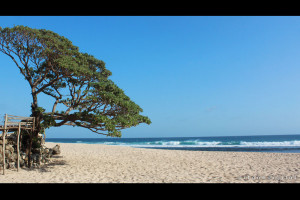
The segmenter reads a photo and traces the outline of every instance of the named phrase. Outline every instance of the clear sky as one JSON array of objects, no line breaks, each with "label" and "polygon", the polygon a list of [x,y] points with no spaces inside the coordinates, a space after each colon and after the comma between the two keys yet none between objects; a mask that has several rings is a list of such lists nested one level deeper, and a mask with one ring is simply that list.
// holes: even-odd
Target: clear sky
[{"label": "clear sky", "polygon": [[[149,117],[153,121],[150,126],[143,124],[123,131],[123,137],[180,137],[289,134],[300,134],[300,17],[290,16],[148,16],[0,16],[0,27],[7,27],[20,25],[51,30],[71,40],[82,52],[86,52],[105,62],[107,67],[112,73],[111,79],[135,102],[143,108],[143,114]],[[1,71],[0,88],[0,114],[30,115],[31,96],[29,86],[8,56],[0,53],[0,67]],[[46,133],[48,138],[65,137],[102,137],[83,128],[61,127],[48,129]],[[40,95],[39,106],[46,107],[50,100]]]}]

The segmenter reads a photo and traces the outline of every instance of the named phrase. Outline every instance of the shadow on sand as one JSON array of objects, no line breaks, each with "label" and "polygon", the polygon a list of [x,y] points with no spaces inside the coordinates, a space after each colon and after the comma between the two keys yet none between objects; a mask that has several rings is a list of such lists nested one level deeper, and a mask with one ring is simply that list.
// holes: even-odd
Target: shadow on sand
[{"label": "shadow on sand", "polygon": [[48,172],[50,172],[52,168],[53,169],[56,166],[60,166],[67,165],[67,162],[64,160],[62,160],[63,156],[52,156],[51,161],[50,159],[50,163],[48,163],[44,164],[37,168],[31,167],[33,168],[23,168],[23,170],[30,171]]}]

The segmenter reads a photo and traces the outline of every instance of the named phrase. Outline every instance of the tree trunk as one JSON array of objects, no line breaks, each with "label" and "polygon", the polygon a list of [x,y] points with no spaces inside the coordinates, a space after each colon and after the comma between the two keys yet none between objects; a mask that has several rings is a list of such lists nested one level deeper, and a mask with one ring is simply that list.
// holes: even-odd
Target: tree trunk
[{"label": "tree trunk", "polygon": [[30,134],[29,140],[28,155],[28,168],[31,168],[31,157],[32,143],[32,138],[33,140],[32,135],[30,132],[29,136]]},{"label": "tree trunk", "polygon": [[29,144],[27,148],[28,150],[28,168],[32,167],[31,166],[31,153],[32,149],[33,139],[37,137],[40,130],[40,114],[37,109],[38,108],[37,95],[35,92],[34,88],[32,91],[32,93],[33,101],[31,105],[32,112],[31,116],[36,118],[35,121],[35,128],[34,132],[29,131],[29,140],[28,142]]}]

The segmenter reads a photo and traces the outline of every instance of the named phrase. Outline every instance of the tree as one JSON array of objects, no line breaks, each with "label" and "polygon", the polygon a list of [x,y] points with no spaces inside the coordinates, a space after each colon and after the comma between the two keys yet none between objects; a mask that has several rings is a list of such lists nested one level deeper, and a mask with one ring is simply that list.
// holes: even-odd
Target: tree
[{"label": "tree", "polygon": [[[16,65],[31,87],[32,100],[31,109],[31,116],[36,117],[36,130],[30,134],[29,141],[29,159],[28,164],[30,168],[30,154],[32,146],[32,140],[38,136],[38,133],[44,133],[45,129],[51,127],[58,127],[64,125],[71,125],[86,128],[96,133],[114,137],[121,137],[121,130],[127,128],[143,123],[150,124],[151,120],[147,117],[139,114],[144,111],[126,95],[123,90],[118,87],[108,78],[112,73],[105,67],[105,63],[86,53],[79,52],[79,48],[73,45],[71,41],[51,31],[42,29],[34,29],[24,26],[15,26],[11,28],[0,28],[0,51],[9,56]],[[38,105],[38,94],[44,93],[53,99],[52,111],[47,111]]]}]

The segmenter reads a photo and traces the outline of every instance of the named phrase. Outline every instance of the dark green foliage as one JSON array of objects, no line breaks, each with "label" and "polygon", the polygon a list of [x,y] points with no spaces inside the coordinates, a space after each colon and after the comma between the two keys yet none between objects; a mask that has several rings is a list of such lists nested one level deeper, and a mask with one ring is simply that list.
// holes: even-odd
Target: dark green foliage
[{"label": "dark green foliage", "polygon": [[[0,28],[0,51],[9,56],[15,62],[21,73],[29,83],[31,87],[33,100],[32,106],[32,116],[37,117],[37,133],[33,134],[34,138],[38,132],[42,133],[47,128],[55,126],[69,125],[83,127],[100,134],[117,137],[121,137],[121,129],[128,128],[142,123],[151,124],[150,118],[140,115],[143,110],[126,95],[123,90],[116,86],[109,78],[111,72],[107,70],[103,61],[97,59],[91,55],[79,52],[79,48],[73,45],[71,41],[51,31],[42,29],[34,29],[23,26],[16,26],[12,28]],[[52,111],[46,112],[43,108],[38,106],[37,94],[43,93],[52,97],[54,101]],[[58,105],[64,105],[65,109],[61,110],[57,109]]]}]

